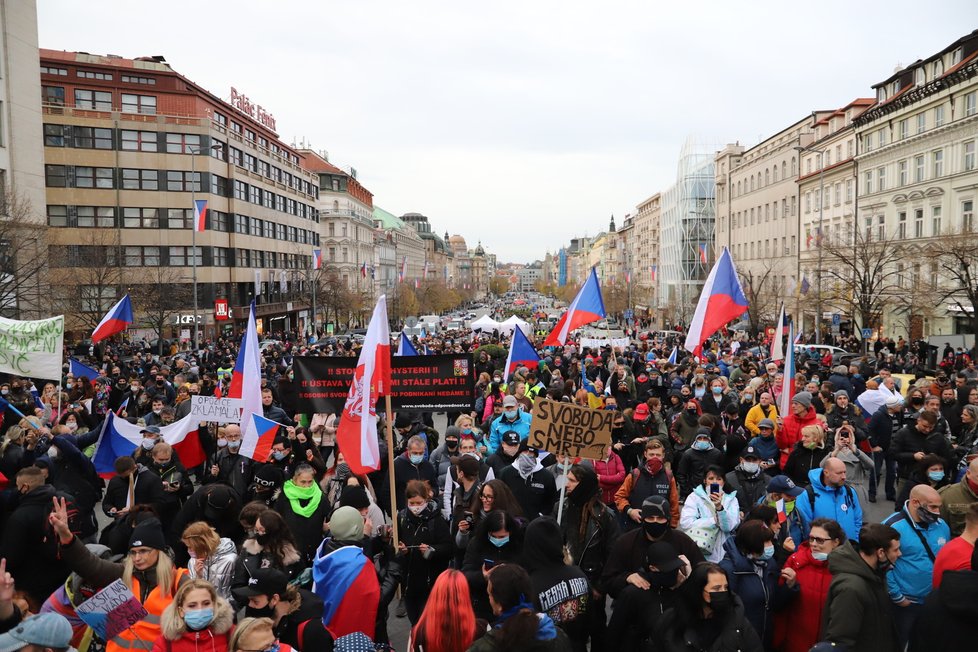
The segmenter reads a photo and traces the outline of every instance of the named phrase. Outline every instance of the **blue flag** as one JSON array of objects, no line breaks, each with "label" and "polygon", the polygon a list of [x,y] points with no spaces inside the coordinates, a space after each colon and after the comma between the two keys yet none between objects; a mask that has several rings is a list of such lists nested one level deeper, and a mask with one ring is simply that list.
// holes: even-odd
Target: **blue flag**
[{"label": "blue flag", "polygon": [[100,375],[99,371],[87,365],[72,358],[69,359],[70,365],[69,371],[75,378],[86,377],[91,381],[93,381]]},{"label": "blue flag", "polygon": [[400,336],[400,342],[397,353],[394,355],[398,357],[405,356],[419,356],[418,352],[405,333],[403,331]]}]

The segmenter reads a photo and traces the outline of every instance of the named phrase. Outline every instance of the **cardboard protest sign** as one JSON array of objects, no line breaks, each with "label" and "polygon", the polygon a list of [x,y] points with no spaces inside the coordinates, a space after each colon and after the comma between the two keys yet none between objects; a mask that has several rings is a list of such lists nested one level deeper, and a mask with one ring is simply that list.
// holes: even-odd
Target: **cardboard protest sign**
[{"label": "cardboard protest sign", "polygon": [[565,453],[574,458],[601,459],[605,447],[611,444],[612,427],[615,411],[607,410],[597,410],[571,404],[539,398],[534,402],[528,445],[557,454]]},{"label": "cardboard protest sign", "polygon": [[[438,355],[396,356],[391,358],[392,378],[392,405],[395,410],[431,411],[470,411],[474,400],[474,365],[469,354],[440,354]],[[307,357],[297,356],[293,359],[294,381],[298,388],[297,407],[300,412],[317,413],[340,413],[346,402],[357,361],[355,357]]]},{"label": "cardboard protest sign", "polygon": [[14,320],[0,317],[0,371],[20,376],[47,379],[60,379],[62,374],[63,343],[64,333],[64,316],[59,316],[48,319],[31,321]]},{"label": "cardboard protest sign", "polygon": [[191,399],[191,416],[201,422],[240,423],[243,406],[243,400],[234,398],[222,398],[194,395]]},{"label": "cardboard protest sign", "polygon": [[129,588],[119,578],[76,607],[76,612],[81,619],[94,630],[97,635],[105,641],[109,641],[146,617],[148,613],[141,603],[137,600]]}]

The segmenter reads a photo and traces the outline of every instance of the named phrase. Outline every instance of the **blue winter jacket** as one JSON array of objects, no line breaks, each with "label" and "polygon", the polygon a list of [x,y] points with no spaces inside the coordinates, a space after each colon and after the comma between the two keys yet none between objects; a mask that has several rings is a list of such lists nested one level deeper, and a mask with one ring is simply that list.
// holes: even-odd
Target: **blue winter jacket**
[{"label": "blue winter jacket", "polygon": [[894,602],[900,602],[905,598],[922,605],[932,589],[932,582],[934,563],[917,533],[923,535],[935,557],[951,537],[949,527],[943,519],[926,527],[911,522],[906,502],[903,509],[886,518],[883,523],[891,526],[900,533],[900,544],[901,556],[887,574],[887,586],[890,597]]},{"label": "blue winter jacket", "polygon": [[774,628],[773,612],[780,609],[798,589],[778,584],[781,568],[779,564],[774,558],[765,561],[751,559],[740,551],[732,537],[724,543],[725,556],[719,565],[727,572],[730,591],[740,597],[744,605],[745,615],[765,644],[770,644]]},{"label": "blue winter jacket", "polygon": [[[838,522],[850,540],[858,542],[859,532],[863,523],[863,513],[856,491],[846,484],[840,488],[829,488],[822,481],[822,468],[811,469],[808,475],[810,487],[797,497],[795,510],[801,518],[801,540],[808,537],[811,523],[814,518],[828,518]],[[814,514],[812,508],[812,493],[814,493]]]},{"label": "blue winter jacket", "polygon": [[510,431],[514,431],[519,434],[521,440],[527,439],[529,435],[532,419],[532,415],[521,409],[520,408],[518,419],[514,422],[508,422],[504,415],[494,420],[490,428],[490,435],[488,443],[489,456],[494,454],[501,444],[502,435]]}]

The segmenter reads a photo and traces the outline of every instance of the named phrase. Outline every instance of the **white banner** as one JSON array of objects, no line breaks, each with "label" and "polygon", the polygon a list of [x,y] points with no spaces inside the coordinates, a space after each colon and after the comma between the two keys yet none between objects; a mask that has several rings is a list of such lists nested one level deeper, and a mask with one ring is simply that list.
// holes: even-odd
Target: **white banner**
[{"label": "white banner", "polygon": [[285,270],[280,270],[280,275],[279,279],[280,285],[280,292],[283,294],[287,293],[287,274]]},{"label": "white banner", "polygon": [[262,275],[261,269],[254,269],[254,294],[256,298],[261,295]]},{"label": "white banner", "polygon": [[617,348],[621,351],[627,349],[630,344],[630,338],[612,338],[608,339],[586,338],[581,338],[580,343],[581,352],[585,348],[602,348],[606,346],[611,346],[612,349]]},{"label": "white banner", "polygon": [[62,373],[64,326],[64,315],[43,320],[31,321],[19,321],[0,317],[0,371],[20,376],[44,379],[60,380]]},{"label": "white banner", "polygon": [[242,399],[230,398],[220,398],[196,395],[191,397],[191,410],[190,415],[201,422],[240,423],[241,415],[244,405]]}]

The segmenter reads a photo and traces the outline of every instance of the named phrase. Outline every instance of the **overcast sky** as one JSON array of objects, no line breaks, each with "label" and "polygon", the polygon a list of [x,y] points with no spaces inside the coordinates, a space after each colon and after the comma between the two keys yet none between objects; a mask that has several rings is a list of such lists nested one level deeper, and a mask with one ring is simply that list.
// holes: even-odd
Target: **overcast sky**
[{"label": "overcast sky", "polygon": [[274,114],[283,141],[306,141],[341,166],[354,166],[378,205],[395,214],[418,212],[427,215],[437,233],[461,233],[472,248],[479,240],[502,261],[527,262],[557,249],[572,237],[606,230],[611,213],[619,223],[640,201],[674,182],[679,151],[689,136],[705,143],[756,143],[816,109],[832,109],[871,93],[870,85],[888,77],[896,66],[929,56],[978,26],[976,0],[772,2],[561,1],[369,0],[170,0],[166,3],[111,0],[38,0],[40,47],[127,56],[163,55],[175,70],[228,100],[232,85]]}]

